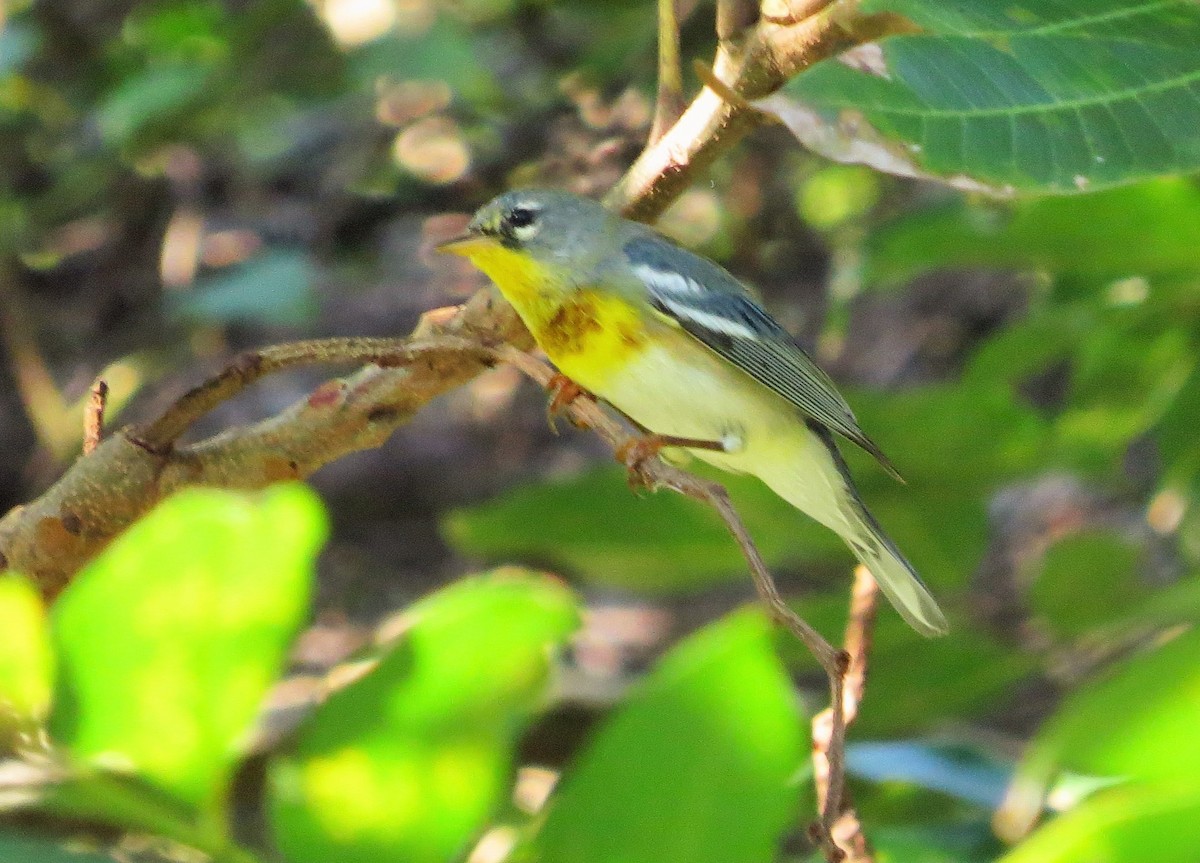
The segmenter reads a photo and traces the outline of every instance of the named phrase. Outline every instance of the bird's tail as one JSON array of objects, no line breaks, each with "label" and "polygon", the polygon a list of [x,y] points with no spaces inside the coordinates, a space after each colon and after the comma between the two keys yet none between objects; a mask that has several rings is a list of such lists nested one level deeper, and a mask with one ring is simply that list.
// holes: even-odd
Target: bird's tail
[{"label": "bird's tail", "polygon": [[861,563],[867,567],[892,605],[915,630],[926,636],[942,635],[948,631],[946,619],[929,590],[861,501],[847,467],[830,432],[814,422],[808,428],[813,434],[806,443],[790,446],[771,469],[756,471],[780,496],[841,536]]},{"label": "bird's tail", "polygon": [[916,631],[926,636],[944,635],[949,629],[943,613],[928,588],[871,515],[856,499],[858,529],[844,538],[857,558],[872,574],[884,594],[900,614]]}]

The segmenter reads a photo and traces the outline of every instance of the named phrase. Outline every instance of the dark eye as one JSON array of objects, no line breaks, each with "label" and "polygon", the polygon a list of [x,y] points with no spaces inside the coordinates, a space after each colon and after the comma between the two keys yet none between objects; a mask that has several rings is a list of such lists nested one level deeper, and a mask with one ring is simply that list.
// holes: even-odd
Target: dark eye
[{"label": "dark eye", "polygon": [[526,207],[515,207],[509,212],[507,220],[510,227],[517,229],[528,227],[535,221],[536,211]]}]

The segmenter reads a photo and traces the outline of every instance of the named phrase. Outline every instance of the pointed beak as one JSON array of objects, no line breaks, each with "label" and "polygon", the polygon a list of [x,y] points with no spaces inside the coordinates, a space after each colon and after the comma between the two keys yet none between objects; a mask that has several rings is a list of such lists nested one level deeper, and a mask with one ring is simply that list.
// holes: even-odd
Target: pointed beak
[{"label": "pointed beak", "polygon": [[490,237],[479,233],[467,232],[439,244],[435,247],[434,251],[468,257],[475,253],[495,246],[497,241]]}]

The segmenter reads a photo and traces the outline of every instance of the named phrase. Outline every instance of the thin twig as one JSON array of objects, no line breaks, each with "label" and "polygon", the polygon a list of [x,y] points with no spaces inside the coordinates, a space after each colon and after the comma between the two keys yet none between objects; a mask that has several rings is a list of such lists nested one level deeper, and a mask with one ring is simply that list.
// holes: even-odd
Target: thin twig
[{"label": "thin twig", "polygon": [[856,568],[848,621],[844,639],[846,663],[843,674],[831,679],[832,704],[812,718],[814,780],[820,817],[815,838],[822,844],[825,855],[831,863],[847,859],[856,863],[871,863],[872,854],[853,806],[849,803],[845,789],[845,768],[844,759],[846,731],[856,718],[865,691],[868,663],[878,599],[878,586],[866,567],[860,566]]},{"label": "thin twig", "polygon": [[678,17],[678,0],[658,0],[658,84],[654,118],[648,141],[652,145],[678,120],[684,109],[682,70],[680,55],[680,27]]},{"label": "thin twig", "polygon": [[104,379],[98,378],[93,384],[89,392],[89,396],[85,409],[82,451],[84,455],[90,454],[99,444],[103,436],[109,386]]}]

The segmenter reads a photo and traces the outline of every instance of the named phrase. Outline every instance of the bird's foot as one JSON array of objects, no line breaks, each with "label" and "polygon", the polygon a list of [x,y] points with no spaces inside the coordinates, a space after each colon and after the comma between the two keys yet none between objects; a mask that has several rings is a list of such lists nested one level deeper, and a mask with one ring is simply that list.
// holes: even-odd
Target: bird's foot
[{"label": "bird's foot", "polygon": [[630,439],[617,448],[615,455],[616,460],[625,466],[628,472],[628,480],[630,487],[636,491],[645,490],[653,490],[653,479],[646,470],[651,459],[659,456],[664,448],[673,447],[692,449],[703,449],[723,452],[727,450],[725,443],[721,441],[704,440],[652,433],[647,433]]},{"label": "bird's foot", "polygon": [[[556,372],[545,387],[551,396],[547,405],[547,418],[552,430],[557,433],[556,420],[569,406],[579,398],[588,392],[566,376]],[[579,425],[576,421],[571,420],[574,425]]]}]

